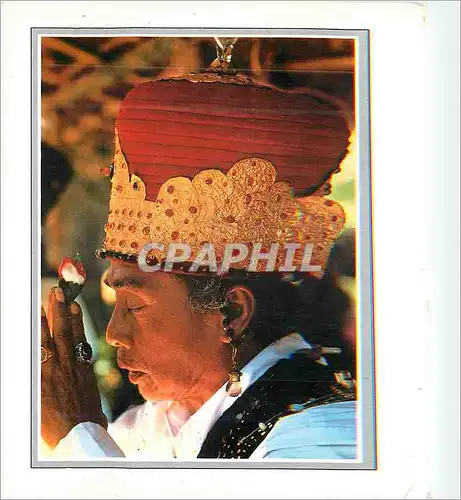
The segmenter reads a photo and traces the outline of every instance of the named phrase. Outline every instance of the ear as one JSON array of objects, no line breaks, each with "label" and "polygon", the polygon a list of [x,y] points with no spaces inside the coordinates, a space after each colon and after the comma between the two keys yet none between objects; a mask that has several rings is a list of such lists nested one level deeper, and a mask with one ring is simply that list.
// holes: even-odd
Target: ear
[{"label": "ear", "polygon": [[228,343],[232,340],[238,341],[240,338],[243,332],[248,326],[255,310],[255,298],[251,290],[241,285],[235,285],[228,290],[228,300],[230,307],[236,311],[229,325],[233,332],[233,338],[231,339],[227,336],[222,336],[221,339],[223,342]]}]

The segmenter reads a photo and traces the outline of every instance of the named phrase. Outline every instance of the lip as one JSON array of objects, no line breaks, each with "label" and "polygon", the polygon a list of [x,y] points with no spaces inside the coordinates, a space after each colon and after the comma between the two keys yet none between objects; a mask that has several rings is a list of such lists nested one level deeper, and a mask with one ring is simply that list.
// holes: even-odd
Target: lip
[{"label": "lip", "polygon": [[131,383],[133,384],[137,384],[143,377],[147,376],[147,373],[143,372],[136,371],[132,371],[130,370],[128,374],[128,378]]},{"label": "lip", "polygon": [[148,373],[141,371],[135,369],[131,366],[125,363],[120,360],[117,360],[118,367],[124,370],[128,371],[128,378],[131,383],[135,384]]},{"label": "lip", "polygon": [[132,370],[132,368],[128,365],[124,363],[119,360],[117,360],[117,363],[120,369],[128,370]]},{"label": "lip", "polygon": [[129,364],[128,364],[121,360],[123,359],[118,358],[117,361],[119,368],[124,370],[136,372],[137,371],[134,367]]}]

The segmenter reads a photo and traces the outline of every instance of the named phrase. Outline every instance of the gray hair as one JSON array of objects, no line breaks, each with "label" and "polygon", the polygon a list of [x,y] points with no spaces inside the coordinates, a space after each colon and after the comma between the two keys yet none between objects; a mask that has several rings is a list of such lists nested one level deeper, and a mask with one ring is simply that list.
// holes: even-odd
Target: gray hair
[{"label": "gray hair", "polygon": [[224,283],[222,278],[217,276],[211,276],[204,279],[203,277],[187,276],[187,279],[183,280],[188,288],[189,298],[189,305],[192,310],[204,314],[221,309],[226,303],[227,288]]}]

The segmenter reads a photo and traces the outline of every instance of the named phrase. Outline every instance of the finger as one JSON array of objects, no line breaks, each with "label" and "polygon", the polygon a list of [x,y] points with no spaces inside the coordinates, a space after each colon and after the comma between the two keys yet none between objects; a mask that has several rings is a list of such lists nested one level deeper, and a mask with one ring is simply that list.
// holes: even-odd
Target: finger
[{"label": "finger", "polygon": [[70,316],[63,291],[60,287],[56,287],[54,296],[52,298],[53,324],[53,337],[56,347],[59,363],[69,374],[75,365],[73,349],[72,335],[70,321]]},{"label": "finger", "polygon": [[53,329],[53,310],[52,306],[53,302],[53,298],[55,295],[55,291],[56,287],[52,287],[49,291],[48,296],[48,298],[47,317],[49,329],[52,335]]},{"label": "finger", "polygon": [[41,307],[41,344],[40,349],[42,377],[45,371],[49,371],[51,366],[53,363],[53,359],[48,358],[44,360],[44,354],[50,355],[50,353],[53,358],[56,352],[53,340],[51,336],[45,312],[43,307]]},{"label": "finger", "polygon": [[49,343],[51,340],[51,336],[49,327],[45,311],[43,307],[41,307],[41,344]]},{"label": "finger", "polygon": [[[72,337],[74,346],[82,342],[87,342],[84,330],[83,318],[82,311],[80,305],[76,302],[72,302],[69,308],[71,315],[70,322],[71,320]],[[92,367],[91,363],[81,363],[77,358],[77,353],[74,352],[77,361],[76,366],[78,366],[80,370],[88,370],[92,372]]]},{"label": "finger", "polygon": [[74,346],[80,342],[86,342],[86,337],[84,332],[83,319],[81,308],[77,302],[72,302],[69,308],[71,314],[70,318],[72,339]]}]

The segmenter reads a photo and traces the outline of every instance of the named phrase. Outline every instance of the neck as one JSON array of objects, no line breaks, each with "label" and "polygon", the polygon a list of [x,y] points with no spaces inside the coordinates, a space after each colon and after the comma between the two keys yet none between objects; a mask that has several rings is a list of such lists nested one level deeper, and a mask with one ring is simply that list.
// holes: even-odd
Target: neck
[{"label": "neck", "polygon": [[[226,348],[220,366],[215,372],[210,372],[209,369],[202,372],[200,376],[194,378],[191,384],[183,394],[176,398],[175,403],[179,404],[186,409],[190,416],[192,415],[208,401],[228,380],[228,374],[233,368],[230,359],[230,354]],[[253,342],[250,337],[246,338],[238,352],[237,359],[237,369],[239,370],[258,354],[262,347]],[[227,343],[226,347],[230,347]]]},{"label": "neck", "polygon": [[184,394],[175,399],[173,405],[179,405],[186,410],[190,417],[207,402],[226,382],[228,377],[227,372],[211,377],[209,371],[204,377],[200,377]]}]

